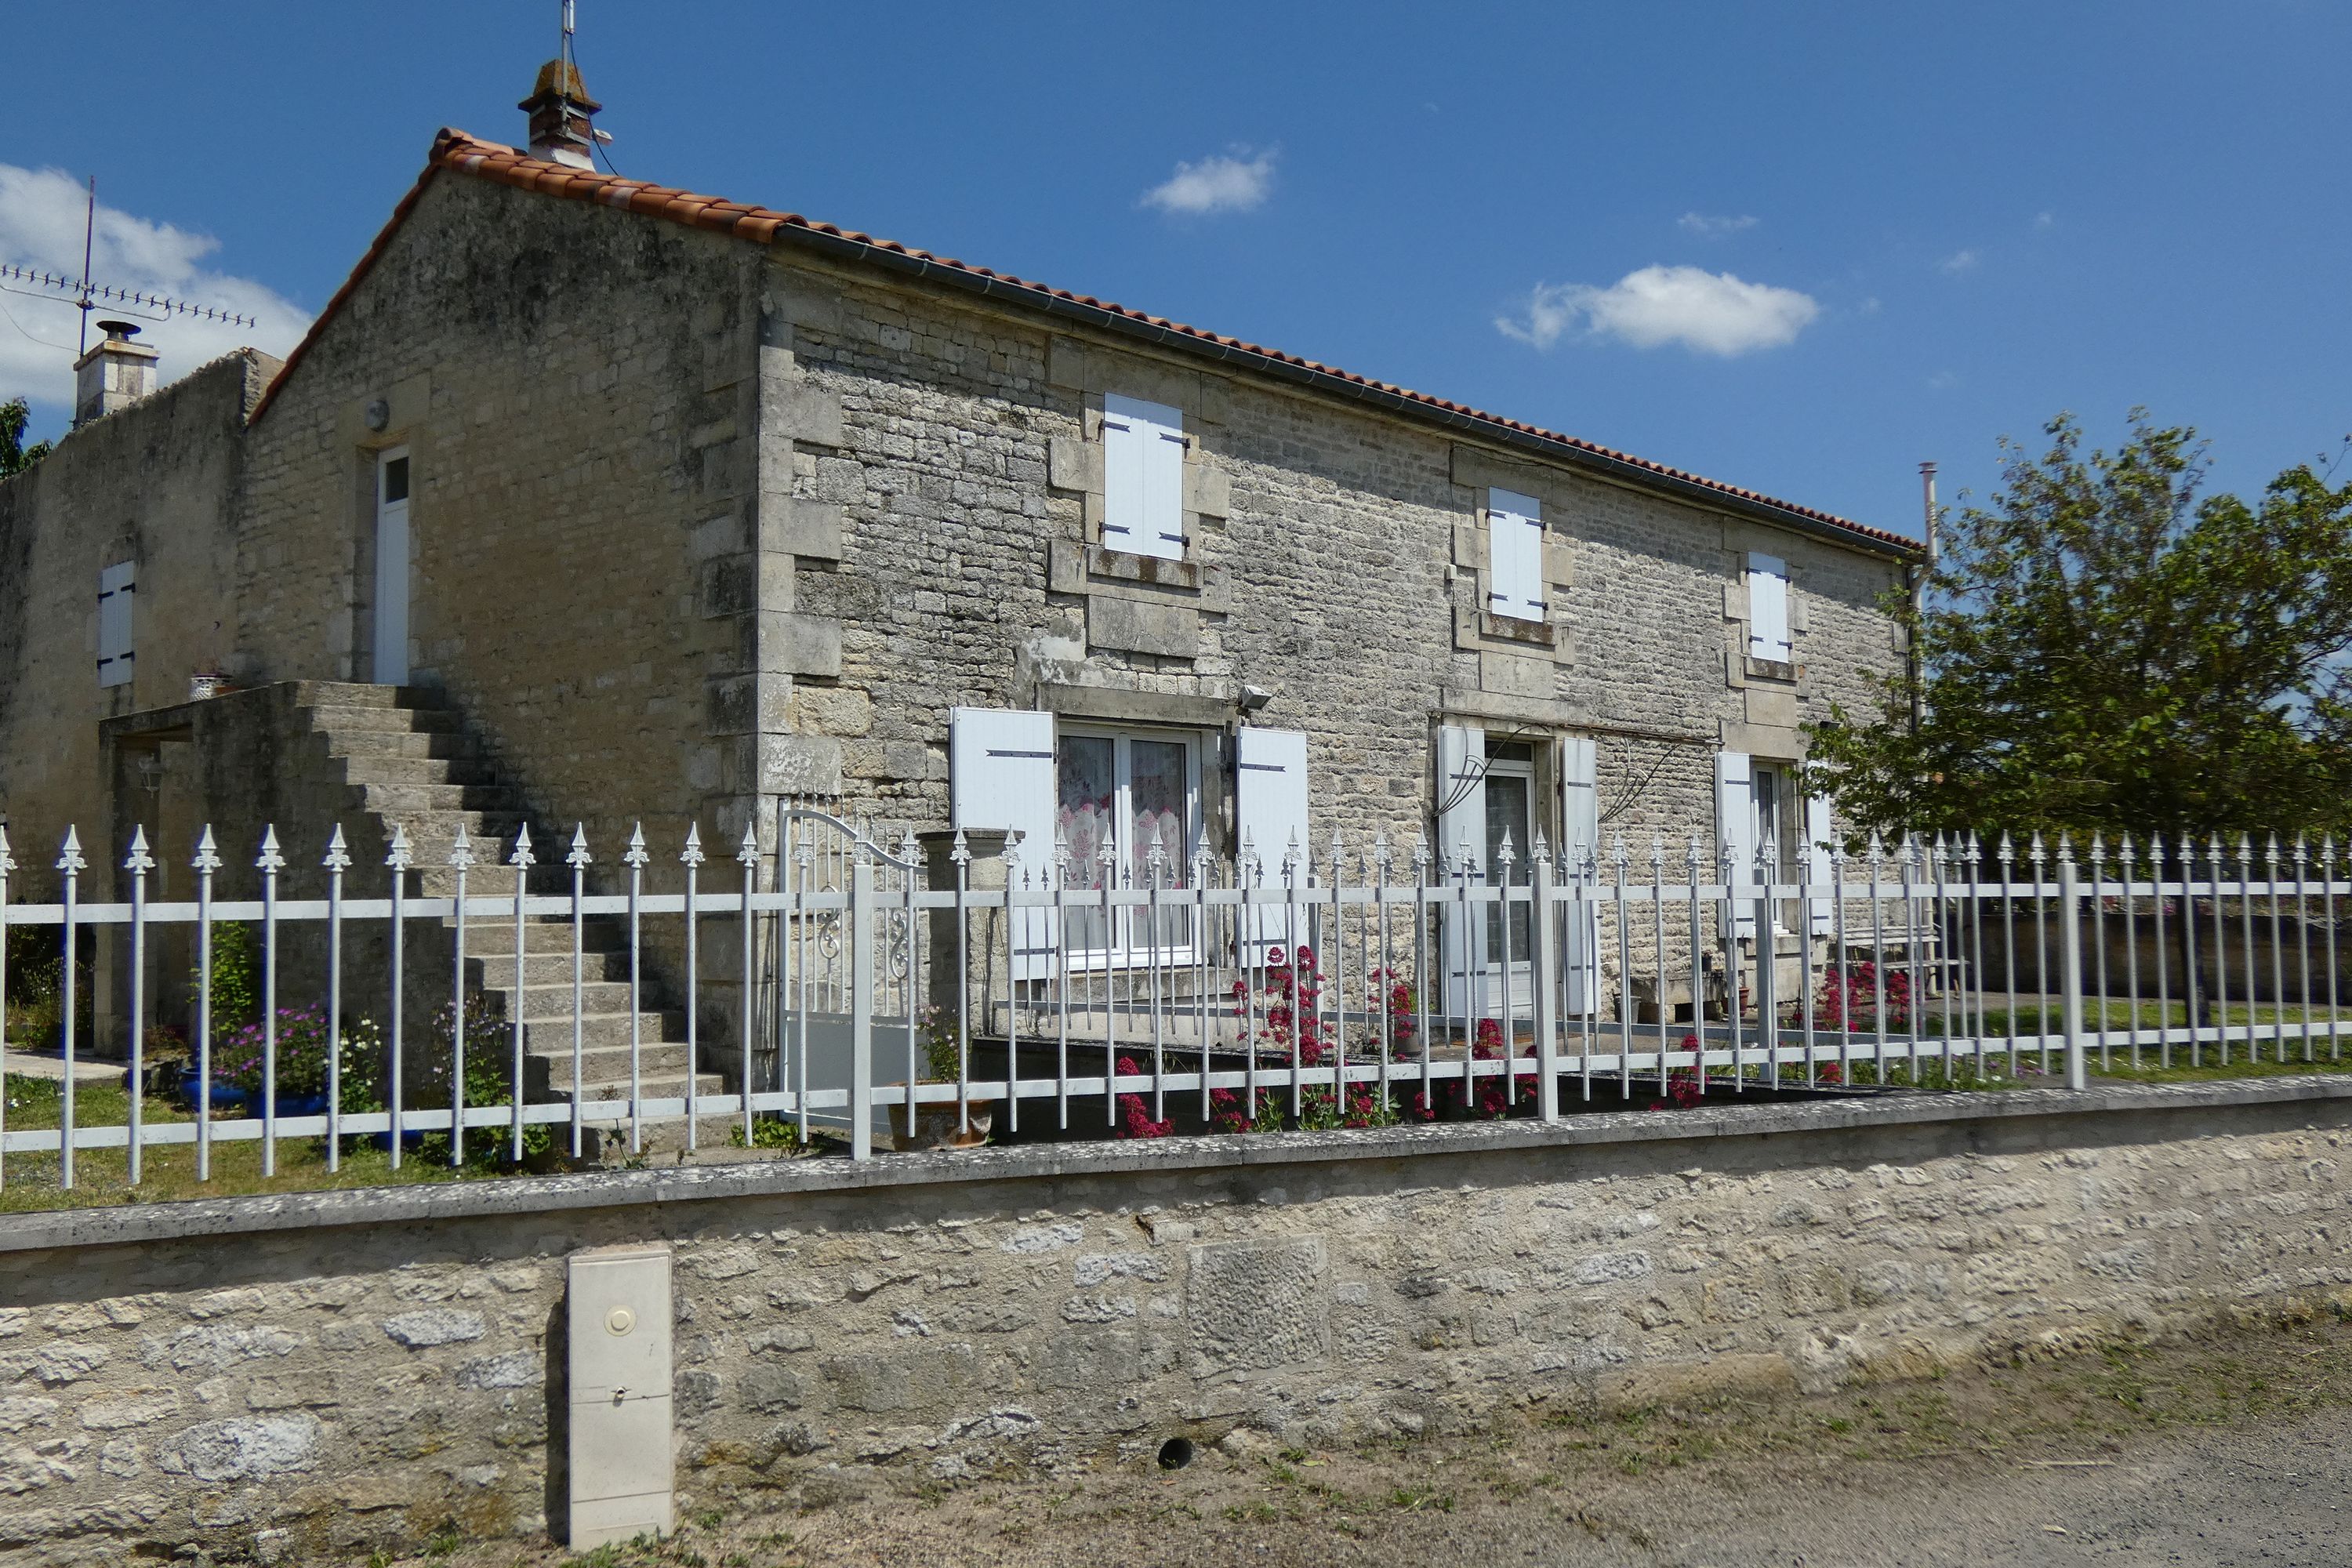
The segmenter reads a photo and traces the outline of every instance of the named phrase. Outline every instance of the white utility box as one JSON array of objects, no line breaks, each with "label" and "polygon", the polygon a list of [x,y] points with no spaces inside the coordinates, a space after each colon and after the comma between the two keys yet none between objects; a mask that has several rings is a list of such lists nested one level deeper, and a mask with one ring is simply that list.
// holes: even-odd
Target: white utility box
[{"label": "white utility box", "polygon": [[594,1248],[570,1257],[568,1282],[569,1392],[569,1546],[577,1552],[652,1533],[667,1536],[674,1529],[671,1252],[666,1245]]}]

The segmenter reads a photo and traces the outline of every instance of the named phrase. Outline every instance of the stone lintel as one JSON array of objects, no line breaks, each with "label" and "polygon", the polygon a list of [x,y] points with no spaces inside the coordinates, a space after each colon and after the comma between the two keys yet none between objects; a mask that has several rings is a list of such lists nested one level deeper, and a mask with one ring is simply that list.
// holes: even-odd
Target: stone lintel
[{"label": "stone lintel", "polygon": [[1041,707],[1066,718],[1221,729],[1229,725],[1237,714],[1237,692],[1222,695],[1169,693],[1108,686],[1056,682],[1039,682],[1036,700]]}]

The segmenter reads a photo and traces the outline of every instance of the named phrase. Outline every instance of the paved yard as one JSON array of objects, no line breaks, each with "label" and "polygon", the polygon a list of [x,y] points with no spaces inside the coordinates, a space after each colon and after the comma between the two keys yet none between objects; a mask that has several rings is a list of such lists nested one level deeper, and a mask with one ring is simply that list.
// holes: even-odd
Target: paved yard
[{"label": "paved yard", "polygon": [[[2226,1325],[2164,1347],[2121,1343],[1825,1397],[1708,1401],[1614,1416],[1536,1406],[1510,1414],[1485,1433],[1363,1449],[1285,1450],[1254,1436],[1202,1452],[1182,1470],[1104,1465],[1054,1479],[924,1487],[912,1476],[833,1473],[758,1505],[702,1506],[670,1543],[591,1554],[598,1564],[793,1565],[900,1563],[1116,1568],[1128,1564],[1457,1564],[1732,1565],[2339,1564],[2352,1552],[2352,1326],[2324,1319]],[[464,1568],[558,1563],[559,1551],[444,1542],[435,1561]]]}]

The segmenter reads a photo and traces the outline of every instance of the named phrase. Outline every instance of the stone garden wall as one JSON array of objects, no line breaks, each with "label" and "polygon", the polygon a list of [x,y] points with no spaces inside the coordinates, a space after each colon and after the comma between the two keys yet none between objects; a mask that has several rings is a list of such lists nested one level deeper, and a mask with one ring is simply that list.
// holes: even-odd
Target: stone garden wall
[{"label": "stone garden wall", "polygon": [[2228,1307],[2326,1295],[2352,1279],[2339,1233],[2351,1084],[2314,1078],[2236,1085],[1851,1100],[1264,1139],[1211,1138],[710,1167],[5,1216],[0,1233],[0,1563],[99,1562],[133,1550],[304,1560],[419,1540],[452,1524],[472,1536],[562,1531],[564,1258],[583,1247],[666,1240],[676,1251],[676,1476],[683,1510],[766,1489],[815,1500],[849,1484],[935,1481],[1089,1461],[1144,1463],[1170,1436],[1214,1440],[1240,1425],[1308,1442],[1474,1424],[1528,1400],[1644,1401],[1706,1387],[1821,1387],[1913,1373],[2014,1343],[2163,1329]]}]

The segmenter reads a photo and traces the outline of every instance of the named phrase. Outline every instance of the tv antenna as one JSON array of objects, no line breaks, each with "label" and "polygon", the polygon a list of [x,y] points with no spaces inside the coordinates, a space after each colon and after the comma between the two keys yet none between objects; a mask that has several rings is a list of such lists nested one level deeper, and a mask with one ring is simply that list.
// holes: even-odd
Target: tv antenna
[{"label": "tv antenna", "polygon": [[[80,332],[77,355],[87,353],[90,313],[102,304],[111,311],[161,322],[175,315],[252,329],[258,323],[253,316],[134,289],[97,282],[90,277],[94,246],[95,176],[88,181],[84,260],[79,278],[10,264],[0,264],[0,279],[13,279],[27,287],[14,287],[0,281],[0,289],[35,298],[72,302],[80,313]],[[131,307],[145,307],[152,315]]]}]

